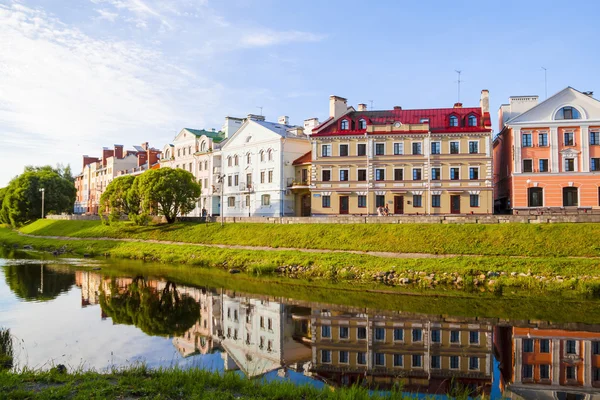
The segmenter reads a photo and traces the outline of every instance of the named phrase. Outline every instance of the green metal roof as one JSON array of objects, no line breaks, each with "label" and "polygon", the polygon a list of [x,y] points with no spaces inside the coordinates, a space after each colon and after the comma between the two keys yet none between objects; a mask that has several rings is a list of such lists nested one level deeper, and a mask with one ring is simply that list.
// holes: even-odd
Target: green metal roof
[{"label": "green metal roof", "polygon": [[214,142],[218,143],[225,139],[224,134],[225,136],[225,133],[221,131],[209,131],[202,129],[201,130],[188,128],[183,128],[196,136],[200,136],[204,135],[212,139]]}]

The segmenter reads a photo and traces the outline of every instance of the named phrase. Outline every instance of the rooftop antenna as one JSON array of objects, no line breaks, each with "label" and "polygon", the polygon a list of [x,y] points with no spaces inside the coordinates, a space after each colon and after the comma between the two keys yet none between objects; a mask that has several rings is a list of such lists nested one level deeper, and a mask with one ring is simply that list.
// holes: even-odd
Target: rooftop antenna
[{"label": "rooftop antenna", "polygon": [[545,90],[545,97],[547,100],[547,68],[543,67],[541,67],[544,71]]},{"label": "rooftop antenna", "polygon": [[369,100],[370,104],[370,108],[372,112],[373,109],[373,100]]},{"label": "rooftop antenna", "polygon": [[263,116],[263,106],[258,106],[256,107],[260,109],[260,116]]},{"label": "rooftop antenna", "polygon": [[461,82],[463,82],[461,79],[461,75],[462,71],[460,70],[455,70],[455,71],[458,75],[457,85],[458,87],[458,91],[457,102],[460,103],[460,90]]}]

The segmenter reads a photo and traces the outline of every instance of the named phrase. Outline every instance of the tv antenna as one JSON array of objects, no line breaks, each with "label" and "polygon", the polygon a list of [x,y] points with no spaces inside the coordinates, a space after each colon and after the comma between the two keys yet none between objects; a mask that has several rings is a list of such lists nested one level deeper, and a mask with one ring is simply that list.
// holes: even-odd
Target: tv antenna
[{"label": "tv antenna", "polygon": [[373,109],[373,100],[369,100],[370,104],[370,108],[372,112]]},{"label": "tv antenna", "polygon": [[457,102],[460,103],[460,87],[462,82],[465,82],[461,80],[461,75],[462,71],[460,70],[455,70],[455,71],[458,75],[457,86],[458,90],[457,97]]},{"label": "tv antenna", "polygon": [[259,110],[260,108],[260,116],[264,115],[263,114],[263,106],[256,106]]},{"label": "tv antenna", "polygon": [[545,97],[547,100],[547,68],[543,67],[540,68],[544,70],[544,74],[545,90]]}]

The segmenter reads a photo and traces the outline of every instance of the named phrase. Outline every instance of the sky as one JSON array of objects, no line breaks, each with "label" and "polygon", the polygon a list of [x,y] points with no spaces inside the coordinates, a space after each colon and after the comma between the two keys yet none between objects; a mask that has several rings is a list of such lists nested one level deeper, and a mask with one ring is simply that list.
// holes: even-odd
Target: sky
[{"label": "sky", "polygon": [[478,106],[481,89],[488,89],[493,122],[499,106],[511,96],[536,94],[545,99],[544,66],[547,70],[547,91],[549,96],[568,86],[600,94],[600,44],[597,20],[600,10],[600,1],[582,1],[570,4],[541,1],[506,0],[502,2],[423,0],[419,1],[247,0],[0,0],[0,188],[21,172],[26,165],[70,165],[76,174],[82,169],[82,155],[99,156],[102,148],[122,144],[128,148],[146,142],[160,150],[183,128],[221,128],[225,116],[243,116],[263,113],[269,121],[286,114],[294,125],[313,117],[327,119],[329,95],[347,97],[349,106],[364,102],[375,109],[451,107],[457,100],[457,70],[462,70],[460,101],[466,106]]}]

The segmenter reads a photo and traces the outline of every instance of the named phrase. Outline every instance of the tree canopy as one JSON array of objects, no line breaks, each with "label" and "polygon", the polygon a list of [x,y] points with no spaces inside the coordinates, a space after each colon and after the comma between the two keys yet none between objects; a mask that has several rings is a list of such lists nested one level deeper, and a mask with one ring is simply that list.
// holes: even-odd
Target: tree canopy
[{"label": "tree canopy", "polygon": [[135,177],[130,175],[115,178],[108,186],[100,198],[99,214],[103,217],[108,215],[108,221],[113,222],[118,221],[122,216],[126,215],[139,214],[140,208],[140,204],[139,199],[135,192],[131,190],[135,181]]},{"label": "tree canopy", "polygon": [[0,213],[0,223],[4,223],[17,226],[41,217],[42,213],[42,194],[39,189],[45,189],[45,197],[44,206],[46,214],[55,213],[72,212],[76,195],[76,190],[69,176],[70,172],[64,168],[60,169],[54,169],[50,166],[38,167],[27,166],[22,174],[13,179],[0,195],[2,202]]}]

